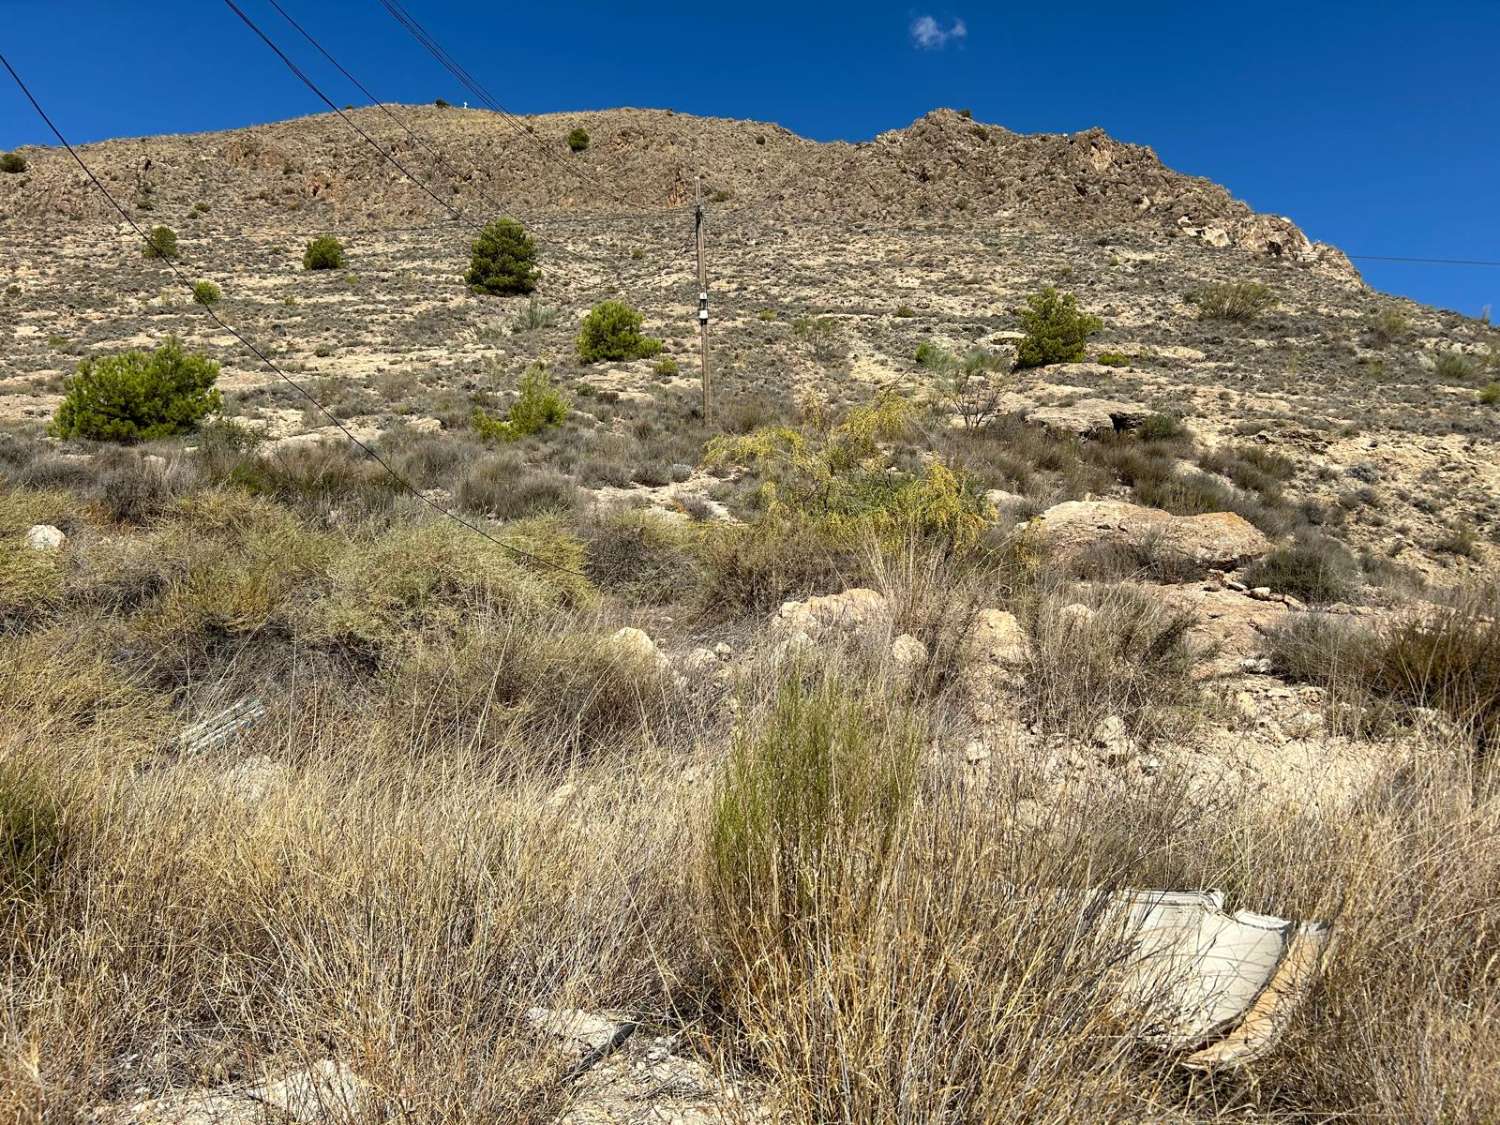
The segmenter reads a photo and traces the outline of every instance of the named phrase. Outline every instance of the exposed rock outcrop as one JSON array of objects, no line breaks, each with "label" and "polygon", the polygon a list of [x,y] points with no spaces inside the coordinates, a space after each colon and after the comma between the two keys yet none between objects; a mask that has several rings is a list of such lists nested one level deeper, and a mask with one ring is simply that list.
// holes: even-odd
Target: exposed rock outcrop
[{"label": "exposed rock outcrop", "polygon": [[1122,501],[1070,501],[1054,506],[1026,524],[1024,529],[1045,549],[1054,561],[1064,564],[1101,545],[1116,545],[1169,557],[1175,565],[1199,569],[1231,569],[1266,554],[1273,546],[1266,536],[1236,512],[1217,512],[1184,517]]}]

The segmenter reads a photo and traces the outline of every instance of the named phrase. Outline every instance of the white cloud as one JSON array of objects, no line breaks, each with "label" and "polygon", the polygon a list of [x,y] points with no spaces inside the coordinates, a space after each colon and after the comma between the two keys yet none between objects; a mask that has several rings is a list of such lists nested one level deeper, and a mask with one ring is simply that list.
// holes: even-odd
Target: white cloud
[{"label": "white cloud", "polygon": [[909,30],[915,47],[925,50],[940,50],[947,46],[949,42],[966,38],[967,28],[964,20],[956,17],[946,29],[932,15],[924,15],[914,19]]}]

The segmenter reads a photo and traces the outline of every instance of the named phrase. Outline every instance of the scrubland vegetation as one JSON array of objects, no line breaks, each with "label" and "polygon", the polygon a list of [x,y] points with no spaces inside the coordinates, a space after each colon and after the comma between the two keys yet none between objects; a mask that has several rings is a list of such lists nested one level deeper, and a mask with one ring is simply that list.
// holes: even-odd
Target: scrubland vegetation
[{"label": "scrubland vegetation", "polygon": [[[1484,521],[1459,504],[1492,403],[1493,338],[1439,330],[1417,305],[1318,292],[1290,261],[1240,272],[1238,253],[1095,235],[1042,262],[989,230],[890,245],[898,286],[880,284],[881,234],[840,228],[816,256],[788,249],[811,229],[752,228],[723,259],[759,262],[715,284],[713,426],[689,377],[695,278],[634,228],[615,227],[566,256],[510,219],[473,232],[356,235],[321,219],[262,247],[263,285],[221,273],[235,313],[327,414],[209,335],[140,352],[86,319],[35,336],[36,385],[62,398],[0,438],[0,1122],[127,1120],[131,1105],[187,1090],[223,1090],[334,1058],[365,1083],[359,1103],[327,1102],[321,1121],[528,1122],[661,1119],[682,1083],[651,1071],[608,1118],[592,1098],[660,1052],[712,1076],[697,1122],[1486,1121],[1500,1116],[1500,779],[1500,633]],[[1123,999],[1128,948],[1109,896],[1136,888],[1222,888],[1237,908],[1333,925],[1324,972],[1271,1051],[1244,1069],[1192,1070]],[[1238,564],[1209,562],[1161,537],[1106,538],[1063,556],[1047,546],[1038,517],[1063,502],[1103,499],[1182,516],[1242,517],[1263,544]],[[584,1054],[537,1032],[535,1010],[605,1012],[638,1031],[617,1056]],[[789,628],[784,605],[859,587],[878,593],[885,615],[813,636]],[[1418,402],[1441,452],[1402,466],[1371,418]],[[996,615],[1013,615],[1018,645],[999,675],[975,684],[976,647]],[[137,195],[201,246],[209,211],[145,184]],[[620,152],[620,133],[540,132],[593,168]],[[254,700],[265,714],[221,742],[183,740],[194,724]],[[1277,394],[1376,386],[1369,409]],[[1119,397],[1127,413],[1076,429],[1056,415]],[[130,297],[168,322],[177,300],[145,286]],[[1316,333],[1295,318],[1326,297],[1340,312]],[[36,280],[26,274],[0,300],[23,311]],[[147,256],[176,256],[176,234],[160,227]],[[389,299],[350,332],[348,305]],[[1265,774],[1229,769],[1251,745]],[[201,281],[192,300],[213,306],[225,293]]]},{"label": "scrubland vegetation", "polygon": [[[334,1055],[355,1065],[380,1109],[424,1121],[553,1120],[570,1098],[562,1067],[522,1018],[531,1006],[623,1009],[704,1060],[723,1081],[789,1121],[1074,1120],[1292,1120],[1337,1115],[1394,1120],[1480,1120],[1499,1102],[1500,1080],[1485,1028],[1496,1013],[1500,817],[1490,759],[1497,692],[1493,619],[1474,606],[1369,640],[1288,633],[1275,658],[1409,740],[1414,706],[1450,717],[1413,767],[1343,811],[1191,799],[1172,770],[1136,790],[1052,792],[1024,757],[982,777],[929,752],[966,729],[955,676],[966,630],[979,606],[1011,607],[1033,640],[1018,708],[1040,731],[1078,732],[1116,713],[1145,741],[1179,737],[1214,714],[1180,616],[1136,584],[1077,587],[1012,545],[960,463],[901,469],[902,442],[924,442],[921,413],[888,397],[834,418],[812,415],[710,442],[705,463],[750,471],[745,526],[674,522],[646,513],[530,515],[488,525],[499,546],[426,512],[369,464],[333,447],[263,458],[234,423],[212,423],[162,469],[127,451],[103,457],[108,474],[57,487],[44,448],[7,445],[0,515],[0,811],[7,942],[0,1106],[10,1118],[65,1118],[136,1088],[213,1085]],[[1251,1074],[1194,1079],[1129,1035],[1111,1013],[1122,949],[1096,904],[1102,887],[1222,886],[1253,908],[1334,921],[1340,937],[1325,978],[1280,1047]],[[923,677],[905,679],[880,637],[784,657],[762,632],[781,600],[859,583],[878,587],[934,657]],[[638,606],[728,638],[740,656],[728,678],[691,681],[608,639]],[[1111,443],[1057,446],[1032,472],[1099,472],[1149,487],[1155,448],[1187,449],[1181,428],[1167,423]],[[185,721],[252,696],[269,715],[231,746],[187,756],[173,740]],[[1216,462],[1270,504],[1284,469],[1249,454]],[[66,553],[20,550],[25,528],[46,521],[68,532]],[[387,451],[412,470],[440,451],[406,443]],[[1082,633],[1060,609],[1082,597],[1097,609]],[[992,434],[954,432],[970,459]],[[1300,546],[1265,565],[1300,574]]]}]

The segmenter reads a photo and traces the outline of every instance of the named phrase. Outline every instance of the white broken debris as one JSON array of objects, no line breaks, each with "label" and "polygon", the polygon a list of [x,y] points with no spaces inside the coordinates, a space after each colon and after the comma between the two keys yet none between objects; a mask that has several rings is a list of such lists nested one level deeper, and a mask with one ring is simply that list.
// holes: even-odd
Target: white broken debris
[{"label": "white broken debris", "polygon": [[223,746],[254,725],[265,716],[265,708],[258,699],[243,699],[209,718],[185,728],[177,737],[179,751],[185,755],[193,755]]},{"label": "white broken debris", "polygon": [[1112,896],[1124,910],[1124,927],[1133,948],[1117,1010],[1122,1017],[1140,1021],[1139,1034],[1169,1050],[1191,1052],[1182,1062],[1197,1069],[1245,1065],[1271,1048],[1318,978],[1332,932],[1328,925],[1298,922],[1244,910],[1225,913],[1223,892],[1128,891]]}]

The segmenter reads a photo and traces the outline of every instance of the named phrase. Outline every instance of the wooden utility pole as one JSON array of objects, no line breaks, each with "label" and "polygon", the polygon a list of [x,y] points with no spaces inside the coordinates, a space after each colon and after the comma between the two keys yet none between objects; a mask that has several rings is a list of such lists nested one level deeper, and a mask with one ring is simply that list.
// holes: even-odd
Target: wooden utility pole
[{"label": "wooden utility pole", "polygon": [[705,426],[711,422],[711,401],[709,355],[709,326],[708,299],[705,248],[704,213],[701,175],[697,179],[695,218],[695,223],[699,292],[700,359],[702,386],[702,410]]}]

